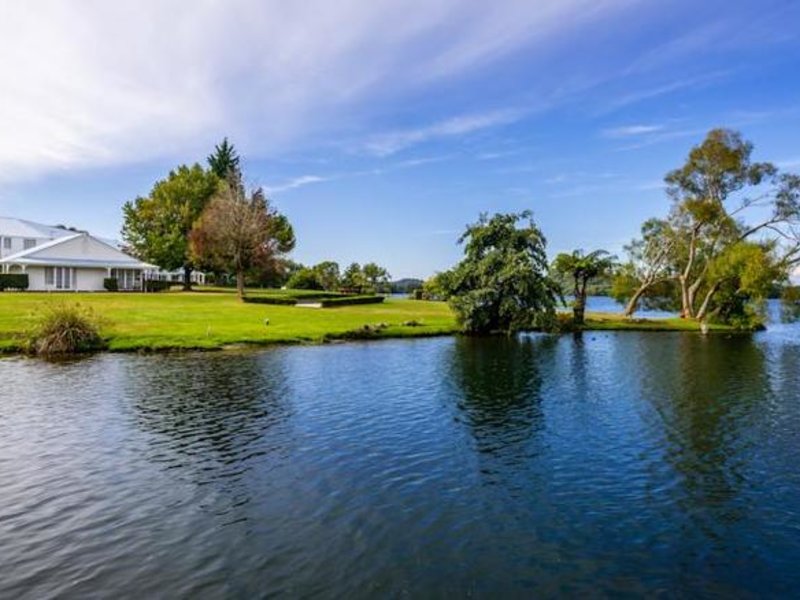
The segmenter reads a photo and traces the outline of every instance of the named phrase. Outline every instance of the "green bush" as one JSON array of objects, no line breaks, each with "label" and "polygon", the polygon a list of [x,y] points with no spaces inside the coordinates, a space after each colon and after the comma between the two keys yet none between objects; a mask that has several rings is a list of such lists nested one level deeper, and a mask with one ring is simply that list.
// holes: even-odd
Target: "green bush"
[{"label": "green bush", "polygon": [[29,286],[29,278],[28,274],[12,273],[14,274],[0,274],[0,291],[7,289],[27,290]]},{"label": "green bush", "polygon": [[358,296],[345,296],[337,298],[333,298],[321,299],[320,302],[323,308],[335,307],[352,305],[373,304],[381,303],[385,300],[384,296],[372,295],[362,295]]},{"label": "green bush", "polygon": [[83,307],[79,304],[65,304],[49,305],[34,316],[34,321],[32,326],[26,334],[26,348],[33,354],[49,356],[74,354],[99,350],[105,348],[105,343],[100,334],[100,321],[91,309]]},{"label": "green bush", "polygon": [[319,290],[324,289],[322,284],[319,280],[318,275],[313,269],[305,268],[294,273],[287,282],[287,287],[294,289]]},{"label": "green bush", "polygon": [[158,280],[144,280],[144,292],[158,292],[167,291],[172,287],[172,282],[168,281]]},{"label": "green bush", "polygon": [[103,286],[106,291],[113,292],[117,292],[119,288],[118,285],[118,278],[105,278],[103,282]]}]

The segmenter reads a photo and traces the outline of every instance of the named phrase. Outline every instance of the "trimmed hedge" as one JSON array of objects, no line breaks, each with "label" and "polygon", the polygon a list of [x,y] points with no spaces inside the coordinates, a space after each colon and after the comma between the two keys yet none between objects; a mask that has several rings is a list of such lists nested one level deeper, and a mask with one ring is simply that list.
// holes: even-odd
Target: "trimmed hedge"
[{"label": "trimmed hedge", "polygon": [[29,286],[29,278],[28,274],[12,273],[14,274],[0,274],[0,291],[7,289],[27,290]]},{"label": "trimmed hedge", "polygon": [[116,292],[119,290],[118,283],[118,278],[104,278],[103,282],[103,286],[106,291],[111,292]]},{"label": "trimmed hedge", "polygon": [[297,299],[283,296],[245,296],[243,299],[245,303],[264,304],[278,305],[293,306],[297,303]]},{"label": "trimmed hedge", "polygon": [[307,292],[303,290],[286,290],[283,295],[289,296],[298,300],[318,300],[330,298],[341,298],[346,296],[340,292],[318,291],[309,291]]},{"label": "trimmed hedge", "polygon": [[169,290],[172,286],[172,282],[168,281],[160,280],[144,280],[144,292],[160,292]]},{"label": "trimmed hedge", "polygon": [[336,298],[321,299],[320,303],[323,308],[327,308],[352,305],[373,304],[382,303],[386,297],[378,295],[361,295],[359,296],[347,296]]}]

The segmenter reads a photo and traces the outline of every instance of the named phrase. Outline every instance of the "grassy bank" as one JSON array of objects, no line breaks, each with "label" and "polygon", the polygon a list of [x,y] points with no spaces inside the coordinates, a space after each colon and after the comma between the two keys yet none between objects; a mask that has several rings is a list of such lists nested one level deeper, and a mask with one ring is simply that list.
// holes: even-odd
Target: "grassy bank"
[{"label": "grassy bank", "polygon": [[[152,294],[98,293],[86,294],[0,293],[0,351],[15,352],[21,347],[21,336],[32,323],[34,313],[50,303],[62,301],[77,302],[90,308],[106,322],[103,331],[111,351],[187,349],[216,349],[235,344],[318,343],[326,339],[345,338],[366,326],[387,325],[376,330],[374,336],[387,337],[422,336],[452,333],[456,330],[455,320],[445,303],[389,300],[381,304],[349,306],[323,309],[273,305],[247,304],[238,301],[234,293],[202,291],[189,293],[175,292]],[[414,320],[418,326],[408,326]]]},{"label": "grassy bank", "polygon": [[[319,343],[327,340],[400,337],[416,337],[456,333],[457,327],[454,318],[446,303],[390,299],[381,304],[318,308],[240,303],[231,291],[218,290],[187,293],[175,292],[152,294],[99,293],[87,294],[0,293],[0,352],[17,352],[21,347],[21,337],[30,326],[37,311],[51,303],[62,301],[77,302],[92,309],[105,323],[103,332],[111,351],[190,349],[217,349],[239,344],[262,345],[285,343]],[[613,314],[589,313],[586,330],[687,331],[698,331],[697,323],[676,319],[628,320]],[[283,293],[276,291],[253,291],[253,295]],[[728,329],[723,327],[711,327],[716,331]]]}]

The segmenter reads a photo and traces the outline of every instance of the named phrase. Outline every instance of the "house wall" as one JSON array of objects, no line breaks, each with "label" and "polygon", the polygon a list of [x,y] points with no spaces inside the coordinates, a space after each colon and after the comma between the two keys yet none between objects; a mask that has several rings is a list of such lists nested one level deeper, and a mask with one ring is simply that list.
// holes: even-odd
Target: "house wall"
[{"label": "house wall", "polygon": [[80,291],[104,291],[104,280],[107,276],[107,270],[102,268],[98,269],[80,268],[77,271],[77,281],[78,285],[77,289]]},{"label": "house wall", "polygon": [[45,284],[44,271],[44,267],[29,267],[24,270],[28,274],[29,284],[29,290],[34,291],[43,291],[46,289]]},{"label": "house wall", "polygon": [[73,286],[70,290],[56,290],[55,286],[47,286],[45,283],[45,267],[30,267],[26,268],[29,278],[29,291],[104,291],[104,280],[107,276],[107,270],[102,268],[79,268],[75,269],[77,280],[77,287]]}]

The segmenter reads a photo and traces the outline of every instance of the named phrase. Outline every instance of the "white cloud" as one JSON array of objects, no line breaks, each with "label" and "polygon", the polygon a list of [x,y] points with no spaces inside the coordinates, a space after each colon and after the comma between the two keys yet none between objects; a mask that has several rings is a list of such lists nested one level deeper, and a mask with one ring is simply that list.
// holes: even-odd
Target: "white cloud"
[{"label": "white cloud", "polygon": [[281,184],[272,186],[265,186],[264,189],[269,194],[279,193],[312,184],[328,181],[333,178],[314,175],[304,175],[289,180]]},{"label": "white cloud", "polygon": [[502,109],[479,114],[463,115],[447,119],[421,127],[390,132],[376,136],[367,141],[366,148],[370,152],[379,156],[384,156],[392,154],[410,146],[434,139],[467,134],[496,126],[508,124],[517,120],[523,115],[522,111],[511,109]]},{"label": "white cloud", "polygon": [[[630,0],[542,0],[534,6],[527,0],[512,0],[491,4],[453,0],[311,0],[295,3],[278,0],[233,0],[225,2],[172,0],[117,0],[113,2],[76,2],[69,0],[42,0],[35,3],[4,3],[0,28],[0,178],[13,179],[57,170],[190,155],[202,157],[211,143],[229,134],[246,153],[264,154],[317,135],[364,128],[365,114],[426,86],[445,83],[523,48],[532,49],[611,8],[628,4]],[[511,119],[508,113],[465,115],[423,128],[398,133],[375,143],[386,151],[432,137],[457,135]]]},{"label": "white cloud", "polygon": [[699,75],[677,80],[667,83],[637,90],[619,95],[599,110],[599,114],[615,111],[624,107],[666,95],[689,88],[699,89],[722,81],[731,75],[731,70],[718,70]]},{"label": "white cloud", "polygon": [[629,125],[606,129],[602,132],[604,136],[613,138],[637,136],[648,134],[660,131],[664,129],[663,125],[656,124],[652,125]]}]

